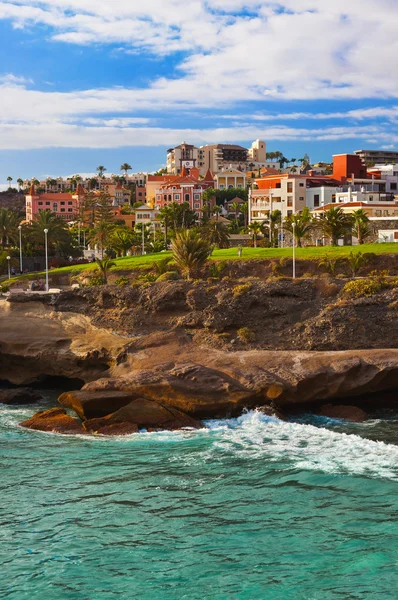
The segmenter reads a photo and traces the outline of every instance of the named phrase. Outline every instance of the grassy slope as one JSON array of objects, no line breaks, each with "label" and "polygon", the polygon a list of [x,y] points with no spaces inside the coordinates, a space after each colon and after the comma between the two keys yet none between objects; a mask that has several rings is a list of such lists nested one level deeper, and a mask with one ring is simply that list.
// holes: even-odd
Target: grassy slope
[{"label": "grassy slope", "polygon": [[[343,257],[347,256],[352,252],[371,252],[377,254],[393,254],[398,253],[398,244],[393,243],[389,244],[370,244],[359,247],[318,247],[296,248],[296,258],[302,260],[315,260],[319,259],[327,253]],[[242,258],[238,258],[237,248],[222,250],[215,250],[211,258],[214,260],[240,260],[267,259],[285,257],[292,257],[292,248],[286,248],[282,249],[278,248],[273,249],[263,248],[243,248]],[[168,252],[141,256],[120,258],[115,260],[116,265],[112,270],[113,272],[122,271],[126,271],[148,267],[155,261],[172,255]],[[87,270],[91,270],[96,268],[96,263],[61,268],[51,270],[49,274],[64,274],[81,272]],[[40,273],[32,273],[24,275],[20,277],[13,278],[9,283],[14,283],[18,281],[36,278],[45,277],[45,272]]]}]

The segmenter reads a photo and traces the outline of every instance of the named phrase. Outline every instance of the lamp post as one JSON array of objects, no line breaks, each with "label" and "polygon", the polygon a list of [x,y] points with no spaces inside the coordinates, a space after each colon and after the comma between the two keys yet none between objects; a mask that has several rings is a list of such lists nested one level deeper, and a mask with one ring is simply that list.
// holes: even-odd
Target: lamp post
[{"label": "lamp post", "polygon": [[49,285],[48,266],[48,236],[47,238],[48,233],[48,229],[44,229],[45,239],[45,252],[46,272],[46,292],[50,291],[49,290]]},{"label": "lamp post", "polygon": [[295,249],[296,251],[296,246],[295,231],[296,225],[293,221],[292,225],[293,243],[293,279],[297,278],[296,277],[296,258],[295,253],[296,255]]},{"label": "lamp post", "polygon": [[280,246],[282,249],[284,246],[284,241],[283,236],[284,238],[283,229],[283,216],[281,212],[280,233],[281,231]]},{"label": "lamp post", "polygon": [[10,263],[11,257],[9,256],[6,257],[8,264],[8,279],[12,279],[11,278]]},{"label": "lamp post", "polygon": [[142,223],[142,255],[146,254],[145,253],[145,225],[146,224]]},{"label": "lamp post", "polygon": [[269,238],[270,246],[272,246],[272,193],[270,193],[270,201],[269,220]]},{"label": "lamp post", "polygon": [[19,232],[19,241],[20,259],[20,272],[22,275],[23,271],[23,267],[22,250],[22,227],[21,224],[18,228]]}]

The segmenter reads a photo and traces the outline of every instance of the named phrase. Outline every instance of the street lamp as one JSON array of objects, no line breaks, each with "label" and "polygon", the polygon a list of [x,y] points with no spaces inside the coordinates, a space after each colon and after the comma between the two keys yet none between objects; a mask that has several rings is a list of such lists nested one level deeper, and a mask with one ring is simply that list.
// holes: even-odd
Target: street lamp
[{"label": "street lamp", "polygon": [[21,224],[18,228],[19,232],[19,241],[20,259],[20,272],[22,275],[23,271],[23,267],[22,250],[22,227]]},{"label": "street lamp", "polygon": [[281,230],[280,247],[283,248],[284,246],[284,239],[283,228],[283,216],[281,212],[280,232]]},{"label": "street lamp", "polygon": [[269,238],[270,246],[272,246],[272,198],[272,193],[270,193],[269,200],[269,208],[270,206],[269,213]]},{"label": "street lamp", "polygon": [[296,244],[295,233],[296,223],[293,222],[292,224],[293,244],[293,279],[297,278],[296,277],[296,258],[295,253],[296,255],[295,249],[296,251]]},{"label": "street lamp", "polygon": [[46,272],[46,292],[50,291],[49,290],[49,285],[48,266],[48,239],[47,237],[48,233],[48,229],[44,229],[45,239],[45,252]]},{"label": "street lamp", "polygon": [[6,257],[8,264],[8,279],[11,279],[10,264],[11,257],[9,256]]}]

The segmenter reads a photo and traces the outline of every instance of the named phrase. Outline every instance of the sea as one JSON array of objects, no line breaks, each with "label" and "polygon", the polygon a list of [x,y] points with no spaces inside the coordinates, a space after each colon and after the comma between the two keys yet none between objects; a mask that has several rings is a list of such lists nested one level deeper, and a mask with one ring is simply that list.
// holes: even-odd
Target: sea
[{"label": "sea", "polygon": [[18,424],[38,410],[54,406],[55,392],[45,391],[46,401],[36,406],[0,406],[0,598],[16,600],[207,600],[377,600],[398,599],[398,414],[390,410],[377,414],[361,425],[303,414],[285,422],[251,411],[234,420],[208,420],[202,430],[138,434],[119,438],[65,436],[24,430]]}]

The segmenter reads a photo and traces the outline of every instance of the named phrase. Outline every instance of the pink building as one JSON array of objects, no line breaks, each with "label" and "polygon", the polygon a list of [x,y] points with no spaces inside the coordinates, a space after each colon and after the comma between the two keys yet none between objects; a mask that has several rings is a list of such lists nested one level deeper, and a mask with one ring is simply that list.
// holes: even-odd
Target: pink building
[{"label": "pink building", "polygon": [[36,215],[41,211],[49,211],[54,213],[66,221],[75,221],[79,212],[80,201],[83,199],[84,189],[79,185],[75,194],[65,193],[50,193],[36,194],[34,186],[31,186],[30,193],[26,197],[26,219],[29,223],[34,220]]},{"label": "pink building", "polygon": [[203,192],[210,187],[214,187],[214,181],[209,171],[204,179],[199,179],[199,171],[192,168],[189,175],[187,175],[184,166],[181,175],[173,178],[172,181],[168,181],[159,186],[155,192],[155,206],[159,209],[172,202],[182,203],[187,202],[191,209],[199,213],[204,204],[203,197]]}]

